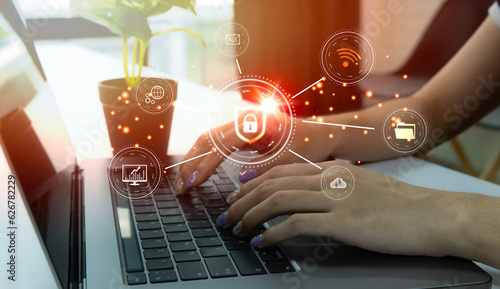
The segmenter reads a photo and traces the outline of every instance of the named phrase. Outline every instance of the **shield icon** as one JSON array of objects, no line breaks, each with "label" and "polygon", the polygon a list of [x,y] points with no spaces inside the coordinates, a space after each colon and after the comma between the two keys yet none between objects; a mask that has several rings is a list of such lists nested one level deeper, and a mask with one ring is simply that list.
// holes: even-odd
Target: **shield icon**
[{"label": "shield icon", "polygon": [[[265,111],[260,107],[241,107],[235,106],[235,115],[234,120],[236,133],[240,139],[250,144],[255,142],[259,140],[265,134],[266,128],[266,122],[267,116]],[[242,118],[243,123],[240,123],[240,116],[244,116]],[[262,117],[259,120],[259,114]],[[241,130],[240,125],[243,125]]]}]

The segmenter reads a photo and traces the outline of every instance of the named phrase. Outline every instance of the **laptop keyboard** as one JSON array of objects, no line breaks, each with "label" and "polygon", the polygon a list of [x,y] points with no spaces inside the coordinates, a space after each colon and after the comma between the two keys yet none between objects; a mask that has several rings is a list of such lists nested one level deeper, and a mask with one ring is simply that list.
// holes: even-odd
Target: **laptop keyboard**
[{"label": "laptop keyboard", "polygon": [[[127,283],[130,285],[194,280],[214,278],[223,278],[274,273],[293,272],[294,268],[279,247],[254,250],[250,245],[250,239],[264,231],[264,227],[260,226],[246,238],[234,236],[231,230],[222,230],[215,227],[216,218],[228,209],[225,200],[236,188],[221,167],[217,169],[209,180],[181,197],[174,197],[172,184],[176,174],[170,174],[163,179],[159,189],[151,196],[145,199],[129,201],[119,197],[115,198],[120,226],[122,251]],[[126,220],[134,220],[133,223]]]}]

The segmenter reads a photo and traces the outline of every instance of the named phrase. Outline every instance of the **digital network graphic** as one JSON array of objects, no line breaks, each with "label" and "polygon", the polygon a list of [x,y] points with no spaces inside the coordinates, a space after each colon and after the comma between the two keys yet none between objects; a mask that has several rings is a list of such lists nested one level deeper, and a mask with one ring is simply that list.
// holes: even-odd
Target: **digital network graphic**
[{"label": "digital network graphic", "polygon": [[383,126],[382,135],[386,144],[394,151],[400,154],[411,154],[416,152],[426,142],[428,135],[428,129],[427,124],[423,116],[415,110],[407,108],[402,108],[390,113],[385,120]]},{"label": "digital network graphic", "polygon": [[250,41],[249,33],[247,31],[242,25],[234,23],[229,23],[224,25],[220,28],[216,34],[215,41],[217,47],[219,51],[223,54],[227,56],[238,56],[244,53],[247,48],[248,48]]},{"label": "digital network graphic", "polygon": [[107,172],[108,181],[113,190],[118,194],[126,199],[137,200],[148,196],[154,192],[158,187],[161,180],[162,165],[156,155],[150,150],[144,147],[134,145],[122,149],[116,152],[108,165]]},{"label": "digital network graphic", "polygon": [[347,30],[335,34],[328,38],[323,45],[320,56],[320,62],[324,72],[334,82],[341,85],[354,85],[359,83],[368,77],[372,71],[375,63],[375,55],[373,47],[368,39],[360,33],[355,31]]},{"label": "digital network graphic", "polygon": [[136,93],[136,98],[138,106],[145,112],[154,114],[163,112],[169,108],[172,103],[174,93],[172,88],[168,82],[164,79],[160,78],[147,78],[142,80],[137,88]]},{"label": "digital network graphic", "polygon": [[343,167],[339,166],[333,166],[324,171],[321,178],[321,186],[322,190],[326,195],[332,199],[337,200],[341,200],[346,198],[353,192],[355,183],[354,177],[352,173],[347,169]]}]

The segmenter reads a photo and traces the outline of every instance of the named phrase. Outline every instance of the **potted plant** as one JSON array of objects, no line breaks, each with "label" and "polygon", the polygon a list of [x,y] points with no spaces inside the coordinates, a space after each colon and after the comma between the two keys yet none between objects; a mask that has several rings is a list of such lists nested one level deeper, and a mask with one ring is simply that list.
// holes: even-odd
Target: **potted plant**
[{"label": "potted plant", "polygon": [[[133,144],[146,146],[153,149],[157,153],[163,155],[167,150],[173,111],[172,102],[176,100],[177,94],[177,82],[171,79],[153,78],[147,78],[141,81],[141,74],[148,45],[151,38],[157,35],[179,31],[184,32],[198,40],[205,48],[205,42],[199,33],[186,28],[178,28],[162,31],[152,32],[148,22],[149,17],[164,13],[176,6],[191,12],[196,15],[195,8],[196,0],[71,0],[70,5],[73,14],[78,15],[106,27],[122,37],[124,78],[106,80],[99,83],[99,89],[100,99],[102,103],[113,151],[122,147]],[[130,38],[132,39],[132,63],[129,65],[129,47],[128,43]]]}]

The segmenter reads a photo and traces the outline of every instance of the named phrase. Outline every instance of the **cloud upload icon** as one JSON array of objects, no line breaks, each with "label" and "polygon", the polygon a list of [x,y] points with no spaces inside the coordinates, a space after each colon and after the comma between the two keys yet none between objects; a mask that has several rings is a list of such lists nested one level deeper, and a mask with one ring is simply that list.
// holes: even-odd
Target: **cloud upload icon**
[{"label": "cloud upload icon", "polygon": [[333,189],[339,188],[340,189],[346,188],[347,187],[347,183],[341,178],[338,177],[333,181],[330,183],[330,187]]}]

